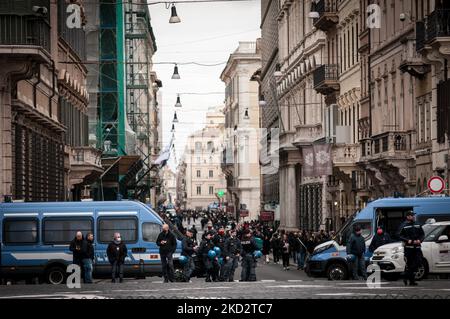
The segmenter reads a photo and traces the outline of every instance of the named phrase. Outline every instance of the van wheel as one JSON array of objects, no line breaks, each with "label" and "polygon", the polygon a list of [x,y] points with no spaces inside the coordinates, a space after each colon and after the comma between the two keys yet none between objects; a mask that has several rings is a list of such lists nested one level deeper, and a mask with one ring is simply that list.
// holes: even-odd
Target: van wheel
[{"label": "van wheel", "polygon": [[428,275],[429,270],[427,261],[423,257],[422,262],[422,263],[419,267],[418,271],[415,275],[415,279],[419,281],[419,280],[426,279],[426,278]]},{"label": "van wheel", "polygon": [[48,269],[46,273],[46,279],[47,283],[55,285],[63,284],[65,281],[66,274],[65,269],[59,266],[53,266]]},{"label": "van wheel", "polygon": [[327,278],[334,281],[337,280],[344,280],[346,279],[348,275],[348,271],[347,269],[343,264],[339,263],[332,263],[334,264],[329,265],[326,271]]}]

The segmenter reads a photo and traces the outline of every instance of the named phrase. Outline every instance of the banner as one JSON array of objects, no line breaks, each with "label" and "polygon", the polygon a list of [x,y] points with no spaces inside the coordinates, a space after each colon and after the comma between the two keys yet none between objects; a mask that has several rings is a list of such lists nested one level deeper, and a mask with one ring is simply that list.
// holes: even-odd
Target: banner
[{"label": "banner", "polygon": [[315,176],[314,171],[314,150],[312,146],[306,146],[302,148],[303,162],[303,168],[302,166],[303,172],[303,176],[306,177],[311,177]]},{"label": "banner", "polygon": [[303,177],[312,177],[328,175],[332,175],[333,171],[332,163],[331,150],[331,144],[316,144],[312,146],[306,146],[302,148],[303,162]]},{"label": "banner", "polygon": [[317,144],[313,146],[314,152],[314,170],[315,176],[333,175],[333,171],[331,153],[331,144]]}]

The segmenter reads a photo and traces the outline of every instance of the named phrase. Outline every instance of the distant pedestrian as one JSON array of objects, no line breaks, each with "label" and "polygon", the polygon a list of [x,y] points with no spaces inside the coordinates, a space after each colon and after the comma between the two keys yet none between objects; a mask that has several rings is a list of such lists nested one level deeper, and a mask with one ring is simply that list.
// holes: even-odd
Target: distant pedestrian
[{"label": "distant pedestrian", "polygon": [[279,264],[279,262],[281,255],[281,238],[280,238],[278,233],[274,233],[271,240],[271,246],[273,255],[273,259],[275,264]]},{"label": "distant pedestrian", "polygon": [[123,282],[124,272],[123,270],[126,256],[127,256],[127,249],[126,245],[122,240],[120,233],[115,233],[113,241],[108,245],[107,252],[108,259],[112,267],[112,282],[115,283],[117,282],[118,277],[121,284]]},{"label": "distant pedestrian", "polygon": [[288,235],[284,234],[281,243],[282,254],[283,268],[285,270],[289,270],[289,264],[291,249],[290,250],[290,245],[288,237]]},{"label": "distant pedestrian", "polygon": [[362,235],[362,231],[361,226],[357,225],[354,227],[354,231],[349,240],[347,244],[346,251],[349,257],[349,261],[351,262],[352,268],[352,274],[353,280],[360,280],[359,273],[365,281],[367,278],[364,254],[366,250],[365,240]]},{"label": "distant pedestrian", "polygon": [[73,264],[75,264],[81,267],[82,267],[83,263],[82,264],[83,255],[83,251],[82,251],[84,239],[81,231],[77,231],[75,238],[71,241],[69,248],[70,252],[71,250],[73,254]]},{"label": "distant pedestrian", "polygon": [[88,233],[86,237],[86,239],[83,243],[83,247],[82,249],[83,253],[83,257],[82,261],[84,269],[84,279],[85,283],[93,283],[93,279],[92,275],[93,271],[93,264],[95,256],[94,245],[94,237],[92,233]]},{"label": "distant pedestrian", "polygon": [[271,245],[270,240],[270,235],[269,233],[265,233],[264,235],[263,242],[263,247],[262,252],[265,258],[265,262],[267,265],[270,261],[269,257]]},{"label": "distant pedestrian", "polygon": [[165,283],[172,282],[174,281],[174,275],[173,254],[176,249],[177,243],[175,235],[169,230],[169,224],[164,224],[161,232],[158,236],[156,243],[159,247],[159,251],[161,259],[163,277]]}]

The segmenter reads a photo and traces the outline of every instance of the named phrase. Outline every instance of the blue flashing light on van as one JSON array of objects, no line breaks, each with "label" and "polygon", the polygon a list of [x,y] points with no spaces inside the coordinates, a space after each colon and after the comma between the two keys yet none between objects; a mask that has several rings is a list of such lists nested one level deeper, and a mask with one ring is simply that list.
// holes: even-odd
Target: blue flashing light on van
[{"label": "blue flashing light on van", "polygon": [[347,260],[346,245],[349,238],[355,225],[359,225],[363,231],[361,235],[365,238],[366,244],[366,264],[369,264],[369,260],[372,254],[367,250],[378,227],[382,227],[394,240],[398,240],[396,237],[399,226],[405,220],[406,212],[412,209],[416,214],[416,218],[419,223],[424,224],[427,220],[432,219],[436,221],[450,221],[450,197],[416,197],[414,198],[387,198],[376,200],[367,204],[367,206],[350,218],[347,221],[336,234],[333,240],[328,241],[317,246],[307,261],[305,270],[309,276],[325,276],[330,280],[343,280],[349,278],[350,268]]},{"label": "blue flashing light on van", "polygon": [[[162,218],[148,206],[137,201],[103,201],[99,202],[89,201],[85,202],[51,202],[0,203],[0,236],[1,240],[0,267],[4,278],[23,278],[36,277],[53,284],[63,283],[65,279],[67,266],[72,263],[72,254],[69,250],[70,241],[74,238],[77,231],[82,231],[84,236],[90,232],[94,234],[95,255],[94,272],[94,277],[105,277],[110,275],[110,266],[106,252],[107,246],[112,240],[114,232],[119,232],[128,249],[128,255],[125,260],[124,273],[125,277],[136,277],[140,278],[150,275],[161,276],[161,261],[156,240],[164,222]],[[175,264],[181,253],[181,233],[171,225],[172,231],[177,235],[177,249],[174,255]]]}]

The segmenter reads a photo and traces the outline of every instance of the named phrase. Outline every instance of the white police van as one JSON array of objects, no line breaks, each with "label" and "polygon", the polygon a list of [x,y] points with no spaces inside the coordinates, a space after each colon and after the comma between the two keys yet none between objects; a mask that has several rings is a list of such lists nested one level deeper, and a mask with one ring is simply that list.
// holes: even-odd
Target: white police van
[{"label": "white police van", "polygon": [[[450,222],[436,222],[432,220],[424,225],[425,238],[422,244],[422,250],[423,256],[422,265],[416,275],[417,280],[425,278],[429,273],[434,274],[450,274]],[[371,258],[371,263],[379,266],[384,278],[391,280],[397,280],[405,268],[405,261],[403,244],[399,241],[378,247]]]}]

